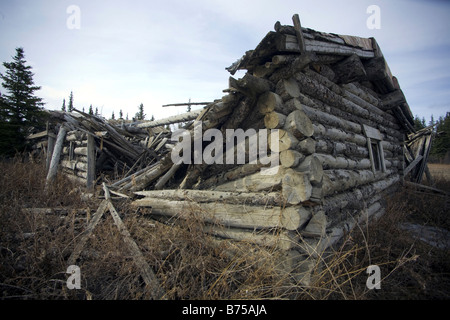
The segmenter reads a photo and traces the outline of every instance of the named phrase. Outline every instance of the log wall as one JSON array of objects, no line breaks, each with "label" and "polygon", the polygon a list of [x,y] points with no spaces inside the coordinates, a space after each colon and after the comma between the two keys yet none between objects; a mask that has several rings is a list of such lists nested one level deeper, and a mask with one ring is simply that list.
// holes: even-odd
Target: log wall
[{"label": "log wall", "polygon": [[[275,33],[269,33],[256,49],[248,53],[227,70],[248,69],[242,80],[230,77],[228,95],[214,105],[227,111],[220,120],[208,111],[204,118],[225,133],[225,129],[277,129],[278,141],[268,140],[270,153],[279,153],[280,164],[275,174],[267,176],[261,173],[262,164],[226,165],[199,165],[195,170],[190,166],[182,183],[174,179],[169,187],[187,189],[183,200],[181,191],[165,193],[165,201],[158,201],[162,194],[148,190],[144,198],[134,203],[139,206],[151,206],[156,214],[186,217],[186,201],[194,203],[210,224],[206,231],[221,237],[250,241],[263,245],[275,245],[290,251],[290,256],[313,256],[334,243],[350,228],[384,212],[385,196],[401,182],[403,167],[403,143],[405,136],[405,119],[398,119],[398,113],[392,111],[392,98],[385,95],[394,82],[374,39],[332,36],[328,34],[315,34],[302,29],[306,42],[305,53],[294,40],[300,30],[277,24]],[[220,230],[212,222],[214,217],[225,229]],[[279,241],[275,241],[273,230],[278,230]],[[260,235],[264,230],[272,230],[268,234]],[[376,77],[376,66],[382,69]]]}]

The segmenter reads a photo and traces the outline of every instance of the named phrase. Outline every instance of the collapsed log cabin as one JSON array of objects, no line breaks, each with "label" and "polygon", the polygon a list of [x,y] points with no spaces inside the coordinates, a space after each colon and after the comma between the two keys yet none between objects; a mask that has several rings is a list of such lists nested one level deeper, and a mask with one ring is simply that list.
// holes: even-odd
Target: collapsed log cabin
[{"label": "collapsed log cabin", "polygon": [[[70,145],[63,148],[62,167],[71,169],[77,178],[87,179],[88,187],[101,171],[102,156],[120,163],[123,174],[120,179],[106,181],[112,192],[134,194],[134,206],[151,208],[152,216],[176,217],[189,219],[193,211],[205,222],[205,231],[219,237],[251,242],[263,246],[273,246],[283,249],[291,260],[291,269],[304,271],[313,265],[312,261],[356,225],[384,213],[386,196],[395,190],[408,173],[416,180],[426,169],[426,157],[431,138],[414,154],[406,140],[415,135],[411,111],[397,80],[392,74],[375,39],[325,33],[301,27],[298,15],[293,15],[293,26],[276,23],[275,28],[266,35],[255,49],[247,52],[227,69],[232,75],[223,97],[198,110],[156,121],[145,121],[122,129],[85,114],[76,119],[66,114],[62,115],[66,127],[73,125],[66,138]],[[230,148],[222,141],[224,149],[237,159],[242,154],[246,161],[227,162],[223,153],[212,152],[205,135],[209,129],[216,129],[225,136],[228,130],[242,129],[247,135],[244,142]],[[249,147],[262,136],[253,140],[255,132],[268,128],[268,154],[277,155],[278,163],[269,174],[261,170],[269,166],[260,159],[250,159]],[[171,156],[177,144],[188,137],[191,145],[200,143],[201,151],[211,155],[214,161],[195,161],[195,155],[186,155],[190,161],[174,163]],[[181,140],[162,132],[156,133],[150,130],[174,123],[183,123],[185,136]],[[89,171],[89,152],[96,152],[94,172]],[[129,142],[137,132],[143,133],[138,144]],[[232,76],[239,70],[246,70],[245,76],[237,80]],[[424,131],[419,133],[422,138],[431,133]]]}]

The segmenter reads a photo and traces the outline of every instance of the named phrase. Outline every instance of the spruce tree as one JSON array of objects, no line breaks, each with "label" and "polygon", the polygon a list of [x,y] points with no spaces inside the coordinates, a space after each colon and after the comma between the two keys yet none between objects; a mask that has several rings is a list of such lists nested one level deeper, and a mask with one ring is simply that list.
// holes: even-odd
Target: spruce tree
[{"label": "spruce tree", "polygon": [[146,115],[145,115],[144,111],[144,107],[142,102],[139,107],[139,111],[135,114],[136,120],[144,120]]},{"label": "spruce tree", "polygon": [[65,113],[66,109],[65,99],[63,99],[63,104],[61,108],[61,111],[64,111]]},{"label": "spruce tree", "polygon": [[74,108],[73,103],[73,92],[71,91],[69,98],[69,102],[67,111],[70,112],[72,112]]},{"label": "spruce tree", "polygon": [[94,115],[94,113],[92,105],[92,103],[89,108],[89,115]]},{"label": "spruce tree", "polygon": [[26,144],[25,138],[28,133],[28,129],[39,126],[43,116],[42,107],[44,104],[40,98],[33,93],[41,88],[34,85],[32,68],[26,64],[23,47],[16,48],[16,49],[16,54],[13,58],[13,62],[4,62],[3,65],[6,70],[5,74],[0,73],[3,88],[7,91],[7,94],[0,94],[0,153],[6,155],[11,155],[18,151],[23,151]]}]

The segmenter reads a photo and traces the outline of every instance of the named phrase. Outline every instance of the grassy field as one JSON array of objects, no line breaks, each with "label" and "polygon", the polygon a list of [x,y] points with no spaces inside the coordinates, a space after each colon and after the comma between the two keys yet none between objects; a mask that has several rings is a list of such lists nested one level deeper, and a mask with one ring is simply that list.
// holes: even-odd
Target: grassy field
[{"label": "grassy field", "polygon": [[[114,205],[156,276],[168,299],[258,299],[262,298],[287,299],[366,299],[370,300],[389,299],[448,299],[450,287],[450,260],[448,249],[440,249],[423,242],[400,226],[406,222],[450,230],[450,221],[444,198],[436,195],[423,194],[411,189],[402,189],[388,200],[387,214],[368,226],[356,228],[333,251],[322,257],[322,263],[315,268],[311,285],[306,287],[279,271],[279,252],[273,249],[256,248],[250,244],[214,240],[203,232],[202,222],[194,218],[189,221],[170,220],[163,223],[145,218],[125,200],[114,200]],[[139,271],[123,243],[123,239],[109,214],[104,217],[89,240],[79,262],[82,274],[81,290],[70,290],[66,287],[68,258],[100,201],[96,198],[84,198],[80,189],[61,176],[45,191],[45,171],[42,164],[17,161],[0,162],[0,222],[0,299],[148,299],[152,296],[144,287]],[[436,180],[436,186],[450,191],[449,166],[431,165],[430,169]],[[380,265],[382,278],[381,289],[371,290],[366,288],[367,267],[373,264]],[[52,214],[34,211],[29,208],[60,208]]]},{"label": "grassy field", "polygon": [[450,164],[428,164],[430,171],[434,178],[435,179],[439,181],[446,182],[450,181]]}]

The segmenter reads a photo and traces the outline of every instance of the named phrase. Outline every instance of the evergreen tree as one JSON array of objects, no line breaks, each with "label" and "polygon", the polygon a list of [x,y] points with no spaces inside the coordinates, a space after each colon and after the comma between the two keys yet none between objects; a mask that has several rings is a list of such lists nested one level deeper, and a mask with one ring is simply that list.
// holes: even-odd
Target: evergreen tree
[{"label": "evergreen tree", "polygon": [[89,113],[90,115],[94,115],[94,113],[92,105],[92,103],[89,108]]},{"label": "evergreen tree", "polygon": [[434,140],[431,149],[430,154],[434,155],[437,158],[443,158],[450,149],[450,112],[447,112],[446,117],[439,117],[438,123],[436,127],[436,131],[438,134]]},{"label": "evergreen tree", "polygon": [[417,114],[414,119],[414,128],[415,130],[419,130],[425,128],[425,120],[423,117],[422,121]]},{"label": "evergreen tree", "polygon": [[67,112],[72,112],[74,108],[73,103],[73,92],[71,91],[69,98],[69,102],[67,110],[69,111]]},{"label": "evergreen tree", "polygon": [[95,110],[95,116],[96,116],[100,115],[98,113],[98,107],[96,107]]},{"label": "evergreen tree", "polygon": [[119,118],[122,119],[123,119],[123,114],[122,109],[120,109],[119,114]]},{"label": "evergreen tree", "polygon": [[64,111],[65,113],[66,109],[65,99],[63,99],[63,104],[61,108],[61,111]]},{"label": "evergreen tree", "polygon": [[115,115],[113,110],[111,118],[112,119],[114,120],[115,119]]},{"label": "evergreen tree", "polygon": [[139,111],[137,112],[135,116],[136,120],[144,120],[146,115],[145,115],[144,111],[144,107],[142,102],[139,107]]},{"label": "evergreen tree", "polygon": [[26,137],[29,128],[39,126],[43,116],[42,107],[44,104],[40,98],[33,93],[41,88],[34,85],[33,77],[34,75],[31,70],[31,65],[27,67],[23,48],[16,48],[16,49],[16,54],[13,58],[13,62],[4,62],[3,65],[6,70],[6,74],[0,73],[3,88],[7,90],[7,94],[0,94],[0,153],[6,155],[12,155],[16,150],[21,151],[26,145]]}]

